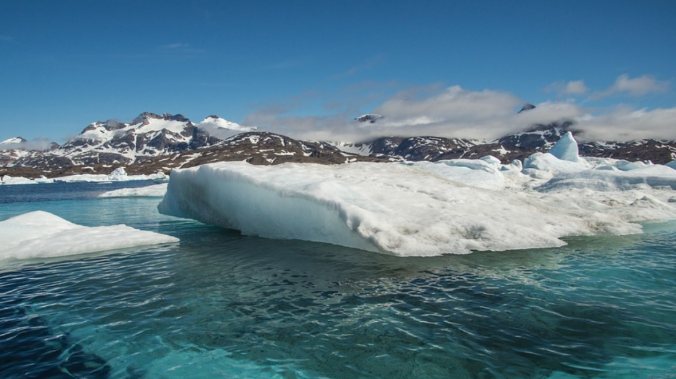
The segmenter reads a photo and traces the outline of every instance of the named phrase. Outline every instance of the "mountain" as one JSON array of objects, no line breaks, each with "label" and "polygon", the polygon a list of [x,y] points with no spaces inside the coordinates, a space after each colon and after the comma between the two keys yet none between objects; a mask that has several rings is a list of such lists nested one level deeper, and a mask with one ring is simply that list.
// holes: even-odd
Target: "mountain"
[{"label": "mountain", "polygon": [[129,174],[168,172],[173,168],[187,167],[215,161],[245,160],[255,164],[275,164],[285,162],[310,162],[328,164],[344,163],[349,160],[377,160],[376,158],[362,157],[342,151],[328,143],[300,141],[272,133],[257,132],[255,127],[242,126],[212,114],[196,125],[181,114],[174,115],[144,112],[128,124],[113,120],[93,122],[74,138],[62,145],[48,151],[21,149],[25,140],[12,139],[7,141],[5,149],[0,152],[0,175],[35,177],[42,175],[52,177],[85,173],[109,173],[118,167],[124,166]]},{"label": "mountain", "polygon": [[[523,159],[536,152],[546,152],[564,135],[569,131],[576,135],[584,135],[581,131],[575,130],[573,121],[566,120],[547,124],[539,124],[521,132],[510,134],[489,142],[476,140],[438,137],[382,137],[369,142],[356,144],[334,143],[334,145],[342,150],[357,154],[383,158],[387,157],[412,161],[435,161],[449,159],[467,158],[472,159],[492,155],[507,163],[515,159]],[[630,161],[642,161],[649,160],[655,163],[664,164],[676,159],[676,141],[664,141],[648,139],[628,142],[601,142],[579,143],[580,154],[584,156],[623,159]],[[525,106],[521,111],[532,109]]]},{"label": "mountain", "polygon": [[[524,131],[507,135],[493,141],[428,136],[412,137],[381,137],[369,142],[355,144],[300,141],[277,134],[257,131],[255,127],[242,126],[213,115],[195,124],[181,114],[158,114],[144,112],[128,124],[111,120],[90,123],[78,136],[60,146],[54,143],[46,147],[34,148],[30,142],[20,137],[11,138],[0,143],[0,175],[35,177],[42,175],[52,177],[83,173],[108,173],[123,165],[129,174],[168,172],[173,168],[187,167],[218,161],[245,160],[253,164],[277,164],[287,162],[309,162],[325,164],[334,164],[352,161],[390,161],[394,160],[429,161],[463,158],[479,158],[489,155],[497,157],[504,163],[527,157],[536,152],[545,152],[570,130],[577,136],[584,134],[575,130],[573,121],[563,121],[533,126]],[[654,163],[666,163],[676,159],[676,141],[661,141],[649,139],[629,142],[596,142],[578,144],[582,156],[607,157],[632,161],[650,160]],[[534,109],[526,104],[520,112]]]},{"label": "mountain", "polygon": [[256,129],[242,126],[214,116],[210,116],[200,123],[196,125],[182,115],[159,114],[144,112],[130,123],[123,123],[113,120],[93,122],[74,138],[63,145],[48,151],[22,150],[19,143],[16,149],[5,149],[0,154],[1,166],[27,170],[43,170],[48,174],[95,166],[124,166],[151,161],[157,157],[174,154],[186,150],[194,150],[210,146],[223,140],[212,136],[212,134],[235,134]]},{"label": "mountain", "polygon": [[211,145],[217,141],[202,132],[189,120],[180,114],[174,115],[168,114],[158,115],[153,113],[145,112],[128,124],[110,121],[92,123],[88,126],[74,139],[61,146],[58,154],[70,160],[74,166],[98,164],[130,164],[140,161],[145,161],[150,158],[190,149]]},{"label": "mountain", "polygon": [[266,132],[246,132],[232,136],[213,145],[195,150],[187,150],[174,154],[157,158],[144,164],[129,165],[126,169],[129,174],[144,173],[150,173],[159,171],[168,172],[174,168],[188,168],[203,164],[224,161],[245,161],[257,165],[270,165],[290,162],[303,163],[334,164],[345,163],[351,161],[380,161],[376,158],[360,156],[344,152],[330,144],[322,142],[300,141],[278,134]]}]

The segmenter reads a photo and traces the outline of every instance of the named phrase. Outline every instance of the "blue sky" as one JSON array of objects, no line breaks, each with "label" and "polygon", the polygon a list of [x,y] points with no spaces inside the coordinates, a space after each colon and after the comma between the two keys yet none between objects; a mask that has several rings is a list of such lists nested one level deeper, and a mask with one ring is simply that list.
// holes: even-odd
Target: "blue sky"
[{"label": "blue sky", "polygon": [[[111,119],[129,121],[142,112],[180,113],[196,122],[214,113],[229,120],[298,137],[356,139],[383,134],[441,134],[489,138],[558,116],[576,118],[598,138],[619,134],[623,138],[643,137],[636,129],[669,139],[676,128],[676,21],[676,1],[368,1],[186,1],[102,0],[98,1],[0,0],[0,140],[19,135],[28,139],[44,137],[60,142],[80,132],[89,122]],[[366,112],[387,112],[384,122],[369,130],[350,122],[353,117]],[[540,113],[519,120],[512,116],[524,101],[539,105]]]}]

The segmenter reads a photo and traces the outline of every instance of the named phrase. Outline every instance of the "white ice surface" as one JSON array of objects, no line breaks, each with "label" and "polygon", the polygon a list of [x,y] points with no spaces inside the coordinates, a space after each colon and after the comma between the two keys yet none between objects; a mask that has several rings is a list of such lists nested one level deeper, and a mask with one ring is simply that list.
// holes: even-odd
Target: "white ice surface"
[{"label": "white ice surface", "polygon": [[109,175],[101,174],[85,174],[73,175],[55,178],[54,181],[59,182],[100,182],[121,181],[144,180],[162,180],[166,179],[166,175],[161,172],[149,175],[127,175],[122,168],[118,168]]},{"label": "white ice surface", "polygon": [[100,197],[163,197],[166,192],[168,184],[166,183],[158,184],[144,187],[136,188],[125,188],[109,191],[98,196]]},{"label": "white ice surface", "polygon": [[404,164],[439,175],[449,180],[481,188],[494,189],[501,189],[505,188],[505,176],[501,173],[499,160],[497,163],[481,159],[477,160],[463,159],[456,159],[437,162],[429,162],[425,161],[415,162],[406,162]]},{"label": "white ice surface", "polygon": [[[565,244],[560,237],[579,235],[641,233],[641,226],[636,222],[676,220],[676,209],[668,201],[675,194],[670,189],[650,187],[650,183],[624,191],[596,191],[589,188],[541,191],[531,189],[545,180],[508,170],[504,171],[490,162],[458,160],[438,163],[421,162],[413,164],[385,163],[353,163],[348,165],[330,166],[307,164],[286,164],[275,166],[255,166],[240,162],[215,163],[173,172],[166,195],[158,207],[161,213],[188,218],[241,231],[248,235],[317,241],[403,256],[426,256],[469,253],[474,250],[503,250],[560,246]],[[659,187],[670,182],[671,176],[661,170],[634,174],[636,178],[653,177]],[[586,164],[562,161],[578,166],[569,172],[583,172]],[[594,179],[604,179],[606,171]]]},{"label": "white ice surface", "polygon": [[595,191],[625,191],[635,189],[648,189],[652,187],[667,187],[673,190],[676,190],[676,170],[670,168],[662,165],[658,165],[646,166],[627,171],[616,170],[612,165],[607,165],[580,171],[561,173],[550,180],[537,189],[544,191],[575,189],[587,189]]},{"label": "white ice surface", "polygon": [[27,178],[21,177],[12,177],[8,175],[4,175],[0,180],[0,184],[8,185],[27,184],[37,184],[38,182]]},{"label": "white ice surface", "polygon": [[11,218],[0,222],[0,260],[7,259],[24,259],[57,257],[149,245],[179,242],[177,238],[157,233],[135,229],[124,225],[89,227],[74,224],[48,212],[40,211],[35,211]]}]

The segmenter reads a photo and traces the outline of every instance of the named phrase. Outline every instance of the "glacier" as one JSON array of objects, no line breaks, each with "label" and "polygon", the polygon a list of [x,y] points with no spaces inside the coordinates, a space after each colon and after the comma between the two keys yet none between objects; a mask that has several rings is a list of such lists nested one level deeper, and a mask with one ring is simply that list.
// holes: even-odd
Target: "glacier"
[{"label": "glacier", "polygon": [[3,243],[0,247],[0,261],[12,259],[28,259],[60,257],[141,246],[179,242],[178,238],[153,232],[140,230],[124,225],[89,227],[78,225],[45,211],[32,211],[0,222],[0,239]]},{"label": "glacier", "polygon": [[519,164],[502,165],[495,159],[441,161],[437,162],[371,163],[363,162],[332,166],[309,164],[284,164],[276,166],[254,166],[244,162],[223,162],[172,171],[167,191],[158,208],[161,213],[238,230],[247,235],[284,239],[297,239],[327,243],[400,256],[433,256],[445,254],[465,254],[474,251],[553,247],[565,245],[561,237],[603,234],[619,235],[641,233],[641,223],[676,220],[676,210],[672,188],[676,188],[676,170],[656,164],[624,172],[618,168],[623,162],[610,159],[587,160],[579,156],[577,162],[560,159],[548,152],[525,163],[521,172]]}]

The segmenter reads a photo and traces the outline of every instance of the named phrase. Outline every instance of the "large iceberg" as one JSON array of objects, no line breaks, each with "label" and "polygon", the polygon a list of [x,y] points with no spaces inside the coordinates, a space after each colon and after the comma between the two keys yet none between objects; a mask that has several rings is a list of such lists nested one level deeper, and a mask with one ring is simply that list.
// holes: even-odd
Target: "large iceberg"
[{"label": "large iceberg", "polygon": [[86,227],[72,223],[48,212],[40,211],[35,211],[11,218],[0,222],[0,260],[7,259],[24,259],[57,257],[141,246],[179,242],[177,238],[153,232],[140,230],[123,225],[92,227]]},{"label": "large iceberg", "polygon": [[[672,197],[671,182],[676,183],[676,176],[662,170],[648,173],[654,180],[631,179],[609,170],[593,170],[593,165],[582,159],[578,162],[564,161],[548,153],[550,163],[575,165],[562,170],[551,170],[550,176],[588,172],[588,178],[616,183],[606,188],[590,186],[572,191],[565,185],[540,188],[547,182],[538,175],[525,175],[518,171],[519,164],[503,166],[491,159],[409,163],[354,163],[336,166],[305,164],[286,164],[275,166],[255,166],[242,162],[221,162],[172,172],[167,192],[158,207],[161,213],[193,219],[206,223],[239,230],[245,234],[273,238],[303,239],[404,256],[426,256],[468,253],[475,250],[503,250],[560,246],[565,244],[560,237],[580,235],[641,233],[640,222],[676,220],[676,208],[669,201]],[[637,172],[634,177],[645,178],[645,173]],[[542,169],[552,168],[543,163]],[[636,184],[624,186],[627,181]]]}]

